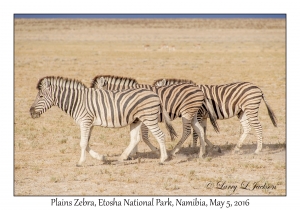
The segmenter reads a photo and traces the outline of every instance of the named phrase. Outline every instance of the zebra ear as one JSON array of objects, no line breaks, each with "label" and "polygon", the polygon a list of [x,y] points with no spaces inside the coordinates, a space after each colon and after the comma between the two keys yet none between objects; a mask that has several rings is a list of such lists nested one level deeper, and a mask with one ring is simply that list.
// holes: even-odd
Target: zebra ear
[{"label": "zebra ear", "polygon": [[48,78],[42,78],[38,83],[37,88],[40,90],[48,88],[50,86],[50,82]]},{"label": "zebra ear", "polygon": [[104,78],[105,77],[100,77],[99,84],[99,85],[102,89],[104,85],[105,87],[106,81]]},{"label": "zebra ear", "polygon": [[162,79],[161,84],[163,86],[167,85],[166,84],[166,79]]},{"label": "zebra ear", "polygon": [[44,88],[48,88],[50,86],[50,82],[47,78],[43,80],[43,86]]}]

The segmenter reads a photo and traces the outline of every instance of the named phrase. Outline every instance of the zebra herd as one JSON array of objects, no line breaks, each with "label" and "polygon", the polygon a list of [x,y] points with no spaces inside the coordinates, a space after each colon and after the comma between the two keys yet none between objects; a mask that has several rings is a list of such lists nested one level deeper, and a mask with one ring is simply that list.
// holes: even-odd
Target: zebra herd
[{"label": "zebra herd", "polygon": [[[165,143],[165,135],[159,127],[157,122],[164,122],[172,140],[178,135],[170,122],[180,116],[182,120],[183,130],[181,138],[170,154],[174,157],[191,132],[191,126],[193,130],[193,146],[196,147],[198,136],[200,140],[199,158],[203,158],[207,154],[205,141],[209,149],[215,149],[220,152],[220,148],[212,144],[206,137],[207,118],[208,116],[215,131],[219,132],[217,119],[227,119],[237,115],[243,128],[243,132],[233,152],[238,151],[252,126],[257,136],[257,144],[256,155],[262,150],[262,128],[258,118],[258,109],[263,98],[273,125],[277,127],[277,120],[259,87],[247,82],[242,82],[220,85],[197,85],[190,80],[170,79],[160,79],[155,81],[153,85],[139,84],[135,79],[123,77],[106,75],[99,75],[92,80],[91,87],[86,86],[78,80],[60,77],[49,76],[40,79],[37,85],[38,93],[34,102],[30,109],[31,118],[37,118],[52,106],[57,106],[71,116],[80,127],[81,135],[80,145],[81,149],[81,155],[77,166],[81,166],[85,160],[87,151],[93,158],[104,161],[105,157],[92,150],[89,146],[89,142],[92,130],[95,125],[105,127],[116,128],[130,125],[130,143],[121,155],[118,160],[123,161],[136,152],[141,133],[142,139],[153,152],[160,153],[160,164],[168,159]],[[148,138],[148,129],[159,143],[159,149],[152,145]]]}]

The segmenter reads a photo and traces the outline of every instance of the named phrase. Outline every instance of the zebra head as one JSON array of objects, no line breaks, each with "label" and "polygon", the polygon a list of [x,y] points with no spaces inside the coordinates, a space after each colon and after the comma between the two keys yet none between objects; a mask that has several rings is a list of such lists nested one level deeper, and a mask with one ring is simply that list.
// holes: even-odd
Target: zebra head
[{"label": "zebra head", "polygon": [[50,82],[48,78],[43,78],[38,82],[37,89],[39,90],[35,100],[33,104],[30,109],[30,113],[32,118],[38,118],[43,113],[54,105],[54,101],[51,93]]}]

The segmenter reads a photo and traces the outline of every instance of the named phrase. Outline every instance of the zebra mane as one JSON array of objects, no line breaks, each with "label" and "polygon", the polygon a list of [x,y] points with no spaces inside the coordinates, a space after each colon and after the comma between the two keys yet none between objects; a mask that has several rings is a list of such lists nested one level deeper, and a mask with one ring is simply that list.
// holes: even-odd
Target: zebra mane
[{"label": "zebra mane", "polygon": [[40,91],[46,82],[49,85],[57,86],[62,87],[67,87],[70,85],[74,86],[72,87],[83,88],[87,88],[81,81],[74,79],[66,78],[58,76],[48,76],[41,78],[38,82],[36,88]]},{"label": "zebra mane", "polygon": [[128,77],[117,76],[113,75],[97,75],[99,76],[95,76],[91,83],[91,88],[95,88],[96,85],[97,87],[98,79],[102,77],[106,79],[112,81],[110,80],[119,81],[129,81],[135,84],[139,84],[138,83],[136,80],[136,79]]},{"label": "zebra mane", "polygon": [[[172,79],[165,79],[169,84],[179,84],[184,83],[196,85],[196,83],[191,80],[183,79],[176,79],[170,78]],[[163,79],[158,79],[154,81],[153,84],[154,85],[155,85],[159,82],[163,80]]]}]

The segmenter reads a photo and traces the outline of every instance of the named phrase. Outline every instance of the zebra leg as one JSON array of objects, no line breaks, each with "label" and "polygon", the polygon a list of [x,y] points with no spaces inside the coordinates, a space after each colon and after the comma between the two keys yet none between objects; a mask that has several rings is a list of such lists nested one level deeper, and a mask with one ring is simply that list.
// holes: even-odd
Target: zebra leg
[{"label": "zebra leg", "polygon": [[[203,117],[202,117],[204,113],[203,114],[203,109],[199,109],[197,113],[197,119],[198,121],[201,125]],[[197,145],[198,136],[197,132],[193,129],[193,147],[196,147]],[[203,121],[203,123],[206,123],[206,122]],[[205,127],[206,129],[206,124],[205,125],[204,129]]]},{"label": "zebra leg", "polygon": [[183,129],[183,131],[182,136],[180,140],[171,152],[171,155],[175,157],[177,152],[178,152],[180,148],[185,141],[191,133],[191,120],[188,119],[184,117],[182,117]]},{"label": "zebra leg", "polygon": [[[136,155],[138,151],[138,143],[133,149],[130,154],[129,156],[131,157]],[[137,136],[138,140],[137,140],[139,143],[140,139],[140,130],[138,130]]]},{"label": "zebra leg", "polygon": [[[160,155],[159,149],[152,145],[149,140],[148,137],[148,129],[147,127],[143,122],[141,126],[142,137],[143,141],[147,144],[150,149],[158,155]],[[132,156],[136,154],[138,150],[138,145],[136,145],[136,146],[131,153],[130,156]],[[139,136],[138,136],[139,138],[141,137]]]},{"label": "zebra leg", "polygon": [[[163,163],[168,157],[165,144],[165,135],[161,130],[158,125],[158,121],[157,120],[155,124],[154,121],[144,121],[145,126],[148,126],[145,128],[148,128],[151,132],[158,142],[160,147],[161,158],[160,159],[160,163]],[[149,144],[151,143],[148,140]]]},{"label": "zebra leg", "polygon": [[90,136],[91,138],[91,133],[94,127],[93,125],[90,129],[88,139],[88,143],[86,147],[86,151],[94,158],[101,161],[105,161],[105,159],[104,155],[100,155],[96,152],[92,150],[89,146]]},{"label": "zebra leg", "polygon": [[204,133],[204,129],[202,125],[201,126],[197,119],[197,116],[195,115],[192,120],[192,126],[193,128],[196,132],[200,138],[200,145],[199,158],[203,158],[206,154],[206,151],[204,139],[205,139],[204,136],[205,136]]},{"label": "zebra leg", "polygon": [[196,147],[197,145],[198,136],[195,130],[193,128],[193,147]]},{"label": "zebra leg", "polygon": [[259,154],[261,152],[262,148],[262,127],[259,121],[258,116],[258,109],[257,112],[252,114],[250,120],[249,120],[251,125],[255,131],[257,139],[257,149],[255,150],[255,154]]},{"label": "zebra leg", "polygon": [[[197,113],[197,120],[200,124],[201,128],[202,126],[204,130],[204,139],[205,141],[208,145],[208,149],[211,150],[216,151],[220,153],[221,153],[221,150],[219,146],[216,146],[211,143],[207,138],[206,132],[207,128],[207,112],[202,109],[199,109]],[[193,146],[196,147],[197,143],[198,134],[193,129]]]},{"label": "zebra leg", "polygon": [[136,121],[138,122],[131,123],[130,126],[130,143],[129,145],[121,155],[119,158],[119,161],[123,162],[123,161],[128,159],[128,157],[134,148],[138,143],[138,141],[141,139],[137,136],[139,135],[139,130],[141,126],[142,122],[140,121]]},{"label": "zebra leg", "polygon": [[[193,147],[196,147],[197,145],[198,136],[197,132],[193,129]],[[197,113],[197,119],[199,123],[202,123],[202,119],[203,111],[202,109],[199,109]]]},{"label": "zebra leg", "polygon": [[254,128],[256,133],[257,141],[258,141],[257,144],[257,149],[255,150],[255,154],[259,154],[261,152],[262,148],[262,127],[259,121],[258,120],[255,126],[253,125],[252,125]]},{"label": "zebra leg", "polygon": [[252,126],[254,129],[256,134],[257,140],[257,149],[255,150],[255,154],[259,154],[259,153],[262,149],[262,127],[258,119],[258,109],[255,109],[251,110],[247,110],[239,114],[239,117],[243,127],[243,133],[236,147],[240,148],[244,139],[245,139],[248,133],[250,132]]},{"label": "zebra leg", "polygon": [[88,125],[82,124],[80,125],[81,135],[80,145],[81,149],[81,156],[79,161],[77,165],[75,166],[82,166],[82,164],[86,159],[86,152],[89,138],[90,134],[91,127]]},{"label": "zebra leg", "polygon": [[234,150],[233,149],[233,153],[239,152],[241,147],[243,143],[243,142],[247,136],[251,129],[251,127],[249,123],[248,118],[245,112],[241,111],[241,112],[238,116],[240,120],[240,122],[243,128],[243,132]]},{"label": "zebra leg", "polygon": [[203,117],[199,118],[199,116],[197,116],[197,119],[201,126],[201,128],[202,126],[204,130],[204,134],[205,142],[207,143],[209,150],[213,150],[213,151],[221,153],[221,150],[219,146],[216,146],[211,143],[207,138],[206,132],[207,130],[207,118],[205,117],[201,118]]},{"label": "zebra leg", "polygon": [[143,141],[148,145],[150,149],[158,155],[160,155],[159,149],[152,145],[149,140],[148,137],[148,130],[147,126],[143,123],[141,127],[142,137]]}]

